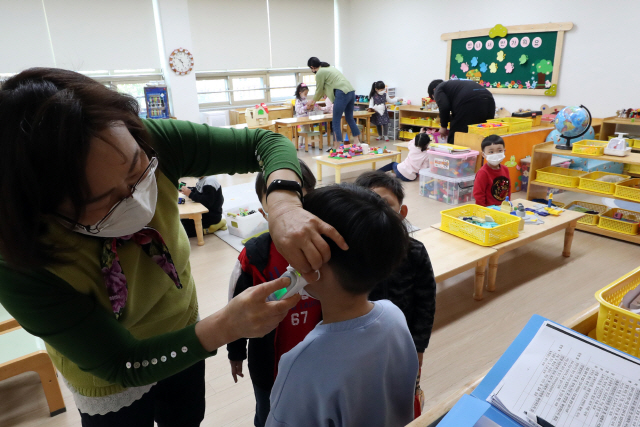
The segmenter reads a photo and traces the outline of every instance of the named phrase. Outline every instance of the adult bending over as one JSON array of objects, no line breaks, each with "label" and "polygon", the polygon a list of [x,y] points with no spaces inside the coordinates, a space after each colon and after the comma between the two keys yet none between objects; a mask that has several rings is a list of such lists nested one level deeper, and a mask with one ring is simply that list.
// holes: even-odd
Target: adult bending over
[{"label": "adult bending over", "polygon": [[[448,135],[448,143],[454,144],[455,132],[468,132],[468,125],[482,123],[495,117],[495,101],[490,91],[471,80],[449,80],[445,82],[441,80],[433,80],[428,86],[428,94],[431,99],[435,99],[439,110],[441,124],[440,133],[443,137]],[[450,129],[446,128],[450,122]]]},{"label": "adult bending over", "polygon": [[[344,240],[334,229],[302,209],[298,195],[273,180],[301,181],[299,163],[288,139],[269,131],[220,129],[178,120],[140,120],[136,101],[76,72],[34,67],[6,80],[0,89],[0,140],[3,154],[0,158],[0,201],[0,228],[0,302],[29,333],[43,338],[52,361],[71,388],[84,426],[108,425],[153,427],[155,419],[159,426],[198,426],[204,416],[204,359],[215,354],[217,348],[238,338],[261,336],[272,330],[298,301],[298,297],[266,304],[265,297],[285,284],[284,278],[247,290],[217,312],[199,321],[198,304],[189,258],[190,244],[179,220],[177,183],[180,177],[263,171],[271,190],[268,197],[270,230],[277,248],[293,266],[307,274],[319,268],[330,258],[330,250],[321,233],[345,247]],[[31,188],[28,197],[24,197],[23,188]]]},{"label": "adult bending over", "polygon": [[360,145],[360,132],[354,119],[353,114],[355,102],[355,89],[339,70],[325,62],[321,62],[317,57],[311,57],[308,61],[308,65],[312,71],[316,74],[316,90],[313,99],[307,103],[307,109],[312,109],[315,102],[320,101],[325,94],[333,104],[333,117],[332,122],[334,138],[334,147],[340,146],[343,142],[341,120],[343,113],[352,133],[353,144]]}]

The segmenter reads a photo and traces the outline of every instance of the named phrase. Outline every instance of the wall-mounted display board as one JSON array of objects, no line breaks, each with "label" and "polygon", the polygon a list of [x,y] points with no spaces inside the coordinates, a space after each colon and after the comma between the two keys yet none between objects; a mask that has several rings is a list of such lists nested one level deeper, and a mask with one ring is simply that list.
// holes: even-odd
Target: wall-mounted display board
[{"label": "wall-mounted display board", "polygon": [[469,79],[477,82],[496,94],[542,95],[555,96],[557,90],[564,36],[565,32],[573,28],[572,22],[532,25],[511,26],[507,27],[499,24],[491,28],[442,34],[441,39],[448,43],[448,49],[446,71],[446,79]]}]

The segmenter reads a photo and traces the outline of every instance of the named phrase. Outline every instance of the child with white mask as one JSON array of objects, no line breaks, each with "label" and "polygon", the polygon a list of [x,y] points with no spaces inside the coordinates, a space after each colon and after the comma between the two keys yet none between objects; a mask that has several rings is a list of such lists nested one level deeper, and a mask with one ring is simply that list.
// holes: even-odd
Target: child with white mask
[{"label": "child with white mask", "polygon": [[474,186],[473,195],[477,204],[483,206],[500,205],[507,197],[511,198],[509,174],[508,168],[500,163],[505,159],[505,144],[503,139],[497,135],[490,135],[481,142],[482,155],[486,162],[481,169],[477,172]]},{"label": "child with white mask", "polygon": [[402,98],[395,101],[387,94],[385,83],[382,81],[378,81],[373,83],[370,93],[369,98],[370,101],[368,111],[376,113],[371,118],[371,123],[377,127],[379,137],[375,140],[382,140],[389,141],[388,130],[389,117],[387,113],[386,103],[393,103],[397,101],[402,101]]}]

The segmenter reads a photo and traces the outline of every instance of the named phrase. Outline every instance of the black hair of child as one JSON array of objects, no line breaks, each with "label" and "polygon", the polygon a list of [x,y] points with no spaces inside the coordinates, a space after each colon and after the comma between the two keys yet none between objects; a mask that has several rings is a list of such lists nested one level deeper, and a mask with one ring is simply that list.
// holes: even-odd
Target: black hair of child
[{"label": "black hair of child", "polygon": [[490,135],[486,137],[485,137],[482,142],[481,144],[481,148],[483,152],[486,147],[493,145],[500,145],[505,146],[504,140],[498,135]]},{"label": "black hair of child", "polygon": [[[303,182],[302,186],[305,191],[309,193],[315,188],[316,184],[316,179],[312,172],[303,160],[299,160],[300,165],[302,174]],[[263,173],[260,171],[256,177],[255,190],[259,200],[262,201],[262,199],[266,193],[267,188]]]},{"label": "black hair of child", "polygon": [[443,83],[443,80],[441,79],[436,79],[431,82],[428,87],[428,94],[429,98],[434,99],[434,93],[436,88],[439,84]]},{"label": "black hair of child", "polygon": [[392,192],[397,199],[400,205],[402,205],[405,195],[402,182],[398,179],[382,171],[377,170],[375,171],[370,171],[362,173],[356,180],[354,184],[372,190],[376,188],[384,188]]},{"label": "black hair of child", "polygon": [[371,89],[369,97],[370,99],[373,98],[374,95],[376,95],[378,89],[379,90],[383,89],[386,87],[383,81],[376,81],[378,82],[374,82]]},{"label": "black hair of child", "polygon": [[308,90],[308,86],[304,83],[300,83],[297,87],[295,93],[295,95],[296,99],[301,100],[302,100],[301,96],[300,95],[302,91]]},{"label": "black hair of child", "polygon": [[308,67],[320,68],[321,67],[329,67],[330,65],[329,63],[321,61],[316,57],[310,57],[308,61]]},{"label": "black hair of child", "polygon": [[421,151],[425,151],[428,147],[429,145],[432,141],[430,136],[426,133],[418,133],[418,134],[415,138],[415,146],[421,148]]},{"label": "black hair of child", "polygon": [[[328,265],[336,276],[342,288],[353,295],[369,294],[376,284],[388,277],[406,257],[410,240],[402,217],[391,208],[388,203],[374,192],[354,184],[344,183],[316,189],[304,198],[304,208],[308,211],[335,228],[345,240],[349,247],[347,251],[340,249],[331,239],[324,237],[331,249],[331,258]],[[380,256],[384,256],[384,262],[380,261]]]}]

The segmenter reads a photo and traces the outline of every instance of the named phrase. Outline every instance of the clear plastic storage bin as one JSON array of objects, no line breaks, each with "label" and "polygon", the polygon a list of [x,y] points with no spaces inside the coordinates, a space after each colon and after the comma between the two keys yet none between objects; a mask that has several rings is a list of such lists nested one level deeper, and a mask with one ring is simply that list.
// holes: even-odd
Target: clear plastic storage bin
[{"label": "clear plastic storage bin", "polygon": [[467,177],[475,175],[476,160],[479,153],[476,151],[472,150],[462,153],[455,153],[450,154],[444,152],[429,150],[429,158],[430,172],[435,174],[452,178],[458,178]]},{"label": "clear plastic storage bin", "polygon": [[459,178],[452,178],[432,173],[428,169],[424,169],[419,172],[420,178],[420,195],[452,205],[456,205],[473,201],[473,190],[475,175]]}]

